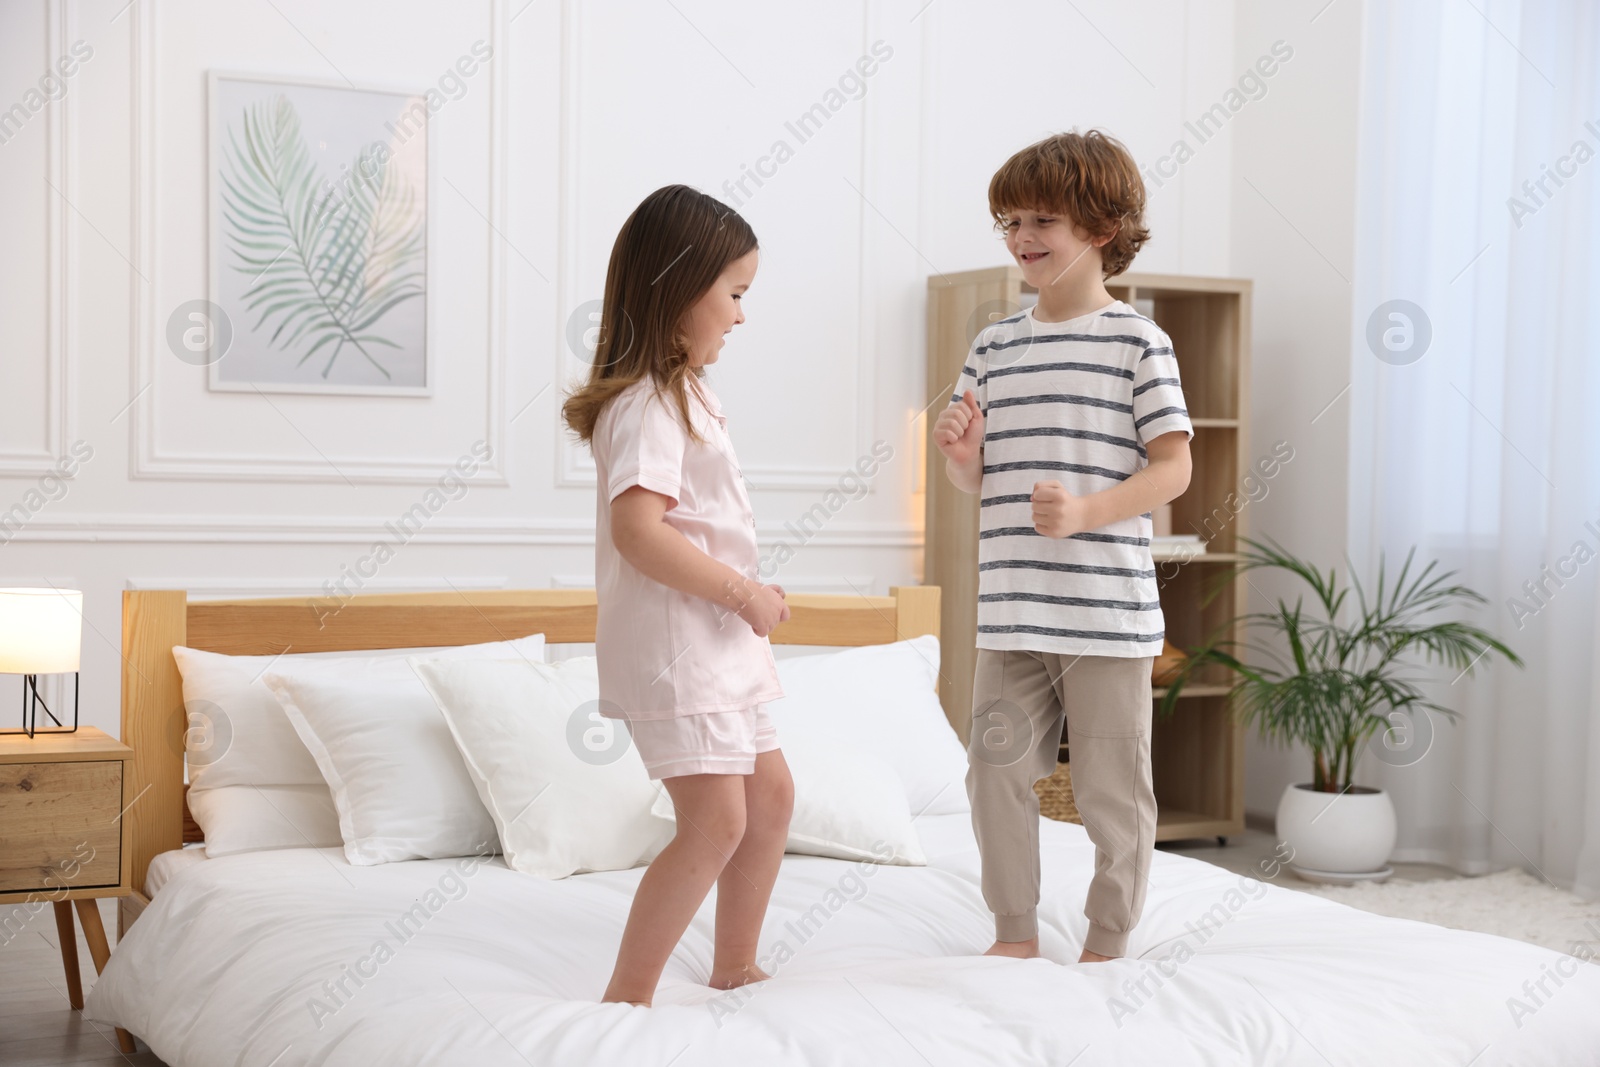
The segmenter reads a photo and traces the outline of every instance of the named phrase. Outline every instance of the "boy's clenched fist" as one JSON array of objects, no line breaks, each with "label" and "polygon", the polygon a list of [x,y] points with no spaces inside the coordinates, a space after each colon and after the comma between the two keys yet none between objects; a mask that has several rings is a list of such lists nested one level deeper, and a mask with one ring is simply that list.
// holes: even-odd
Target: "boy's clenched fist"
[{"label": "boy's clenched fist", "polygon": [[947,458],[959,465],[967,465],[976,456],[984,441],[984,418],[972,390],[967,390],[959,403],[948,406],[937,419],[933,433],[934,443]]}]

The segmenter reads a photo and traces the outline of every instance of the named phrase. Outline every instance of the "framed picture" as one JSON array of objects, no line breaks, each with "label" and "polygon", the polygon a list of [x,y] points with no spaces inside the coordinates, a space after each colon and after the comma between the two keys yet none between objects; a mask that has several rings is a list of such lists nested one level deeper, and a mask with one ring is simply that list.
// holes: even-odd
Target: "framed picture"
[{"label": "framed picture", "polygon": [[433,382],[427,323],[429,164],[428,109],[423,93],[216,71],[209,73],[210,147],[209,299],[232,338],[209,366],[209,387],[214,390],[430,396]]}]

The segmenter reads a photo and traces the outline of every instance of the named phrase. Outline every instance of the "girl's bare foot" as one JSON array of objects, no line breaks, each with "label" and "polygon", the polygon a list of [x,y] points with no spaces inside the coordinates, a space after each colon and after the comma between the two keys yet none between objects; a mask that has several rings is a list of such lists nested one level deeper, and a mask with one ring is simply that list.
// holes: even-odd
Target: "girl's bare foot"
[{"label": "girl's bare foot", "polygon": [[708,984],[714,988],[726,990],[769,979],[771,976],[753,964],[747,964],[742,967],[723,970],[714,968]]},{"label": "girl's bare foot", "polygon": [[1040,957],[1038,937],[1026,941],[1010,942],[997,940],[983,955],[1003,956],[1022,959]]},{"label": "girl's bare foot", "polygon": [[602,999],[601,1003],[619,1003],[645,1007],[652,1007],[652,1000],[648,998],[640,1000],[632,999],[620,992],[612,988],[608,988]]},{"label": "girl's bare foot", "polygon": [[1079,963],[1094,962],[1102,962],[1109,961],[1118,957],[1101,955],[1093,952],[1085,948],[1080,956]]}]

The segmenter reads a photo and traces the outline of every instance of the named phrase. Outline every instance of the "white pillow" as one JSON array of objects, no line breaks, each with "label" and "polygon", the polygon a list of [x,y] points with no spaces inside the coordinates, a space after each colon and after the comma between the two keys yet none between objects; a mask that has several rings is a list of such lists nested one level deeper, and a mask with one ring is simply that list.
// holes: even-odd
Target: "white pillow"
[{"label": "white pillow", "polygon": [[454,660],[413,656],[410,664],[435,700],[498,835],[508,867],[544,878],[563,878],[578,872],[627,869],[653,858],[672,837],[671,827],[649,816],[656,791],[622,721],[598,716],[599,684],[595,657],[578,657],[551,664],[504,661]]},{"label": "white pillow", "polygon": [[[410,859],[476,855],[496,848],[494,824],[480,801],[442,716],[404,657],[278,663],[261,680],[277,697],[285,716],[309,752],[331,792],[346,856],[351,865],[370,865]],[[433,655],[451,659],[490,654],[525,662],[526,650],[510,642],[443,650]]]},{"label": "white pillow", "polygon": [[232,656],[175,645],[173,654],[182,678],[183,695],[189,718],[184,736],[191,792],[227,786],[325,785],[323,775],[281,710],[277,699],[259,678],[267,667],[333,660],[390,659],[409,675],[403,659],[414,654],[497,655],[508,652],[541,662],[545,657],[544,634],[535,634],[514,641],[455,646],[251,656]]},{"label": "white pillow", "polygon": [[326,783],[311,785],[265,786],[226,786],[189,792],[190,813],[205,831],[204,851],[208,858],[269,849],[339,847],[342,843],[338,818]]},{"label": "white pillow", "polygon": [[[886,762],[867,752],[820,737],[787,738],[780,728],[778,740],[794,781],[795,800],[785,852],[909,866],[926,865],[899,775]],[[658,796],[651,810],[660,819],[675,822],[675,810],[669,793],[656,781]]]},{"label": "white pillow", "polygon": [[785,746],[811,740],[846,742],[852,748],[881,759],[899,774],[912,817],[971,811],[964,783],[968,764],[966,750],[945,715],[935,689],[940,654],[938,638],[928,635],[906,641],[852,648],[837,652],[778,659],[777,669],[785,697],[766,706]]}]

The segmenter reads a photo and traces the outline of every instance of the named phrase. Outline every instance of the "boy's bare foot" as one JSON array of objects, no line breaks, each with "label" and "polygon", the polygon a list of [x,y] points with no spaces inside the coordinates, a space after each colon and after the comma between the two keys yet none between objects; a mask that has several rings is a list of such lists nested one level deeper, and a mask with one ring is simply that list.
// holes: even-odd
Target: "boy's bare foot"
[{"label": "boy's bare foot", "polygon": [[1108,956],[1102,955],[1091,951],[1085,948],[1080,956],[1079,963],[1094,962],[1103,962],[1112,960],[1119,957]]},{"label": "boy's bare foot", "polygon": [[983,955],[989,955],[1023,959],[1040,957],[1038,937],[1026,941],[1010,942],[997,940]]},{"label": "boy's bare foot", "polygon": [[613,994],[609,989],[606,994],[602,999],[602,1003],[619,1003],[650,1008],[652,1004],[650,999],[642,1000],[631,1000]]},{"label": "boy's bare foot", "polygon": [[769,979],[771,976],[752,963],[742,967],[723,970],[714,969],[708,984],[714,988],[725,990],[741,987],[748,984]]}]

